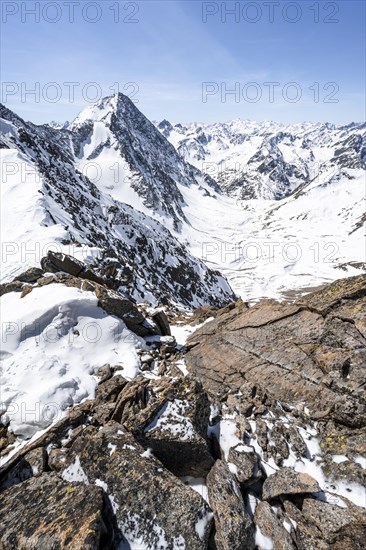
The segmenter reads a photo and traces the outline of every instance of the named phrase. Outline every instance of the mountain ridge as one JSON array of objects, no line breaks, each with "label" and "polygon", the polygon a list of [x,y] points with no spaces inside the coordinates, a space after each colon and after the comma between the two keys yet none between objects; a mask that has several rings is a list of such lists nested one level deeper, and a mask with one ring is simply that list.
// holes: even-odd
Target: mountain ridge
[{"label": "mountain ridge", "polygon": [[[28,124],[4,107],[3,116],[16,124],[19,137],[11,142],[11,129],[4,130],[3,147],[15,147],[33,167],[41,166],[43,174],[54,179],[43,198],[48,207],[38,212],[51,234],[58,227],[57,242],[86,242],[94,268],[103,248],[103,266],[115,261],[116,247],[122,235],[128,255],[118,268],[122,277],[137,262],[148,268],[146,274],[137,265],[135,281],[125,291],[136,299],[153,299],[153,294],[169,296],[173,288],[179,288],[179,298],[187,308],[190,304],[183,288],[189,286],[187,278],[178,283],[179,277],[172,265],[174,255],[179,255],[181,268],[188,263],[196,285],[206,288],[197,302],[194,298],[191,305],[214,300],[205,281],[197,282],[205,272],[220,300],[232,298],[228,286],[218,274],[212,276],[200,259],[214,271],[218,270],[227,278],[235,293],[247,300],[257,300],[263,297],[278,298],[289,291],[295,292],[329,282],[344,274],[357,275],[366,263],[360,240],[365,222],[363,188],[365,145],[364,125],[347,124],[331,138],[331,125],[322,125],[323,133],[308,124],[303,124],[300,137],[281,131],[273,133],[252,122],[243,122],[252,129],[245,134],[242,126],[231,132],[220,124],[212,125],[220,131],[211,137],[200,130],[191,139],[211,157],[210,147],[221,139],[223,145],[207,163],[216,173],[227,153],[233,163],[245,153],[249,168],[244,185],[242,176],[231,178],[230,167],[223,174],[205,173],[200,161],[194,166],[183,159],[171,134],[173,127],[167,120],[159,130],[123,94],[107,97],[82,111],[66,130]],[[151,270],[156,258],[153,241],[158,241],[159,254],[162,259],[159,268],[166,272],[162,292],[157,288],[159,279]],[[55,199],[70,213],[54,216]],[[134,258],[133,247],[137,242],[140,250],[148,250],[147,256]],[[150,245],[146,246],[142,228],[147,224]],[[177,287],[171,286],[166,277],[168,272],[176,278]],[[248,251],[250,245],[258,257],[254,262]],[[294,258],[286,254],[289,246],[296,252]],[[178,124],[181,138],[187,130]],[[79,207],[79,203],[89,209],[88,215]],[[291,157],[299,147],[303,154]],[[162,133],[169,132],[171,144]],[[34,140],[36,151],[28,150]],[[140,294],[145,284],[148,291]],[[28,204],[28,217],[32,215]]]}]

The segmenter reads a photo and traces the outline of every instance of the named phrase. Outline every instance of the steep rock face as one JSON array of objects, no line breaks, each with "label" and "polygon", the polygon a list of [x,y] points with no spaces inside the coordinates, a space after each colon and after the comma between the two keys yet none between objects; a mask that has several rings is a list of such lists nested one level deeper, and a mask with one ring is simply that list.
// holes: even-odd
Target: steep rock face
[{"label": "steep rock face", "polygon": [[[17,168],[12,176],[8,175],[2,190],[7,208],[14,209],[18,216],[15,220],[16,229],[4,227],[3,235],[5,240],[15,244],[12,253],[8,254],[4,275],[10,279],[24,270],[24,253],[20,252],[30,239],[36,252],[27,256],[27,261],[37,265],[50,247],[63,252],[72,251],[72,256],[78,255],[98,267],[102,275],[112,273],[122,291],[140,301],[171,303],[185,307],[197,306],[206,303],[221,305],[233,299],[233,293],[225,280],[219,273],[209,269],[189,253],[183,244],[179,243],[163,225],[129,205],[118,201],[102,191],[75,167],[75,161],[70,131],[53,129],[48,126],[37,126],[25,122],[5,107],[1,107],[2,126],[1,147],[8,149],[4,153],[4,165]],[[32,179],[24,181],[22,175],[25,171]],[[12,204],[18,198],[22,202]],[[156,129],[152,127],[162,140]]]},{"label": "steep rock face", "polygon": [[[217,190],[217,185],[208,177],[203,177],[199,170],[186,162],[156,128],[136,107],[130,99],[121,93],[114,96],[106,98],[82,112],[69,126],[78,166],[85,167],[89,161],[93,161],[101,167],[103,180],[100,185],[104,185],[114,159],[123,168],[109,187],[109,193],[117,197],[122,187],[129,185],[146,207],[155,213],[171,218],[174,222],[174,226],[178,231],[182,221],[187,222],[182,209],[184,202],[179,186],[198,186],[204,180]],[[109,166],[104,165],[108,156]]]}]

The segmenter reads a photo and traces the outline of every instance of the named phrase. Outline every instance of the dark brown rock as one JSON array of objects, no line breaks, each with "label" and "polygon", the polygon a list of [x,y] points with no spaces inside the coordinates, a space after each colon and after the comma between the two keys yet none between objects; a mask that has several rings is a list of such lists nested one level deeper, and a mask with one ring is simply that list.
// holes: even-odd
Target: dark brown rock
[{"label": "dark brown rock", "polygon": [[107,284],[107,281],[100,277],[90,269],[82,262],[71,256],[66,254],[48,251],[47,256],[41,259],[41,266],[44,272],[48,272],[55,273],[64,272],[75,277],[88,280],[102,285]]},{"label": "dark brown rock", "polygon": [[128,382],[122,375],[116,375],[110,378],[99,384],[96,390],[95,394],[95,398],[96,404],[103,404],[107,402],[115,402],[118,396]]},{"label": "dark brown rock", "polygon": [[62,441],[72,441],[75,436],[75,431],[79,429],[80,425],[87,421],[88,414],[91,412],[93,401],[89,400],[75,406],[69,410],[67,415],[59,421],[33,442],[29,443],[12,456],[0,469],[0,486],[10,471],[32,451],[39,448],[46,448],[50,446],[60,447]]},{"label": "dark brown rock", "polygon": [[309,498],[304,499],[300,510],[292,502],[285,500],[284,505],[286,516],[295,526],[292,532],[295,543],[300,550],[315,550],[319,549],[324,550],[363,550],[366,532],[366,513],[364,509],[356,506],[344,497],[340,498],[335,495],[327,495],[330,499],[334,498],[338,505]]},{"label": "dark brown rock", "polygon": [[164,311],[160,310],[156,312],[152,315],[152,320],[156,323],[160,330],[159,331],[162,336],[170,336],[171,332],[169,322],[167,317]]}]

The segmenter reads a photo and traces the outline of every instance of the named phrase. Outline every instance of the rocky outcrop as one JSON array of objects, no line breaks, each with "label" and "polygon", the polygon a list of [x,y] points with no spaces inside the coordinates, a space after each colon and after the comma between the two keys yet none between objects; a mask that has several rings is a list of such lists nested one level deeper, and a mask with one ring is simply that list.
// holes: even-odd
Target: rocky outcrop
[{"label": "rocky outcrop", "polygon": [[346,508],[341,508],[336,505],[312,499],[305,499],[302,508],[302,513],[305,519],[310,523],[314,524],[320,531],[322,540],[326,541],[330,547],[339,550],[344,548],[361,549],[364,544],[366,533],[366,514],[360,509],[354,506],[349,502],[346,503]]},{"label": "rocky outcrop", "polygon": [[[22,491],[27,491],[29,505],[34,502],[34,512],[38,517],[33,521],[35,546],[40,543],[43,526],[40,505],[47,507],[46,516],[56,513],[50,504],[41,500],[37,491],[33,491],[36,477],[52,498],[53,492],[62,490],[58,499],[60,513],[64,519],[65,537],[69,535],[69,524],[76,531],[68,546],[51,527],[49,535],[50,547],[115,548],[111,542],[140,545],[143,549],[178,548],[206,549],[212,528],[212,514],[208,505],[197,493],[183,483],[172,471],[180,475],[206,475],[214,462],[205,438],[209,412],[208,397],[197,382],[189,379],[168,377],[152,380],[142,377],[129,382],[119,374],[113,375],[113,368],[105,364],[98,372],[103,378],[97,389],[95,398],[72,408],[67,415],[37,440],[17,452],[0,471],[0,491],[14,506]],[[178,402],[182,408],[183,417],[175,418],[157,434],[145,429],[161,411],[162,405]],[[24,521],[19,523],[16,540],[19,548],[32,548],[33,541]],[[95,506],[84,507],[79,533],[74,523],[86,486],[85,495],[92,500]],[[88,527],[96,535],[89,540],[84,538],[84,522],[94,521],[98,513],[101,527]],[[71,494],[75,486],[80,487],[80,502],[76,499],[74,509],[64,497],[64,491]],[[107,539],[102,533],[105,513],[109,519]],[[9,536],[11,520],[3,532]],[[193,430],[185,438],[187,425]],[[101,501],[93,494],[94,490],[101,494]],[[25,518],[31,512],[22,509]]]},{"label": "rocky outcrop", "polygon": [[[209,451],[207,440],[207,427],[209,415],[209,402],[206,393],[197,382],[188,378],[172,381],[167,376],[157,381],[151,381],[141,378],[126,384],[120,391],[111,410],[106,408],[108,418],[119,422],[134,435],[137,439],[146,449],[150,448],[166,467],[177,476],[186,476],[205,477],[212,466],[214,461]],[[114,377],[109,382],[100,386],[97,392],[97,403],[105,401],[100,392],[105,392],[104,387],[113,385]],[[100,405],[98,412],[105,409],[104,405]]]},{"label": "rocky outcrop", "polygon": [[113,522],[113,515],[108,502],[101,488],[94,485],[64,482],[54,474],[45,474],[41,477],[36,477],[8,489],[1,494],[0,521],[0,546],[5,550],[15,548],[20,550],[62,548],[70,550],[88,550],[113,548],[114,531]]},{"label": "rocky outcrop", "polygon": [[12,282],[1,285],[0,290],[0,296],[9,292],[21,292],[23,297],[37,287],[58,283],[88,291],[93,292],[98,299],[98,305],[108,313],[123,320],[127,328],[139,336],[160,335],[170,333],[169,323],[163,311],[152,311],[151,315],[146,313],[146,309],[138,308],[135,303],[123,294],[112,288],[118,286],[117,282],[112,283],[101,277],[83,263],[71,256],[50,251],[41,261],[42,269],[33,268],[20,275]]},{"label": "rocky outcrop", "polygon": [[[298,304],[292,304],[264,301],[246,310],[231,313],[206,324],[189,339],[188,345],[192,348],[187,355],[187,362],[192,371],[199,377],[207,391],[226,395],[231,391],[239,391],[244,384],[248,384],[266,394],[268,404],[278,400],[294,407],[306,402],[310,417],[319,420],[332,418],[340,425],[355,428],[366,427],[364,375],[363,365],[366,361],[365,317],[366,301],[366,276],[362,275],[329,285],[326,289],[309,296]],[[319,403],[319,392],[323,397]]]},{"label": "rocky outcrop", "polygon": [[[303,502],[332,513],[331,502],[344,523],[353,504],[346,505],[343,496],[348,494],[359,506],[366,506],[364,458],[366,453],[366,402],[364,368],[366,361],[366,275],[338,281],[293,303],[266,300],[246,309],[235,308],[205,324],[188,339],[186,360],[189,370],[200,379],[214,405],[210,431],[213,450],[227,461],[244,494],[254,491],[257,499],[263,499],[253,518],[259,528],[257,541],[263,536],[271,539],[275,548],[322,548],[332,548],[338,539],[324,534],[309,513],[305,518]],[[342,535],[350,548],[359,548],[359,535],[365,527],[364,513],[357,508],[363,518],[353,535],[351,527],[345,527]],[[276,513],[265,505],[267,498],[276,508]],[[293,511],[290,517],[296,524],[295,528],[289,519],[289,508]],[[338,492],[342,497],[332,497],[331,492]],[[305,497],[325,498],[328,502]],[[347,489],[346,480],[351,484]]]},{"label": "rocky outcrop", "polygon": [[139,445],[132,435],[124,431],[118,423],[111,423],[98,430],[94,427],[86,428],[73,444],[70,449],[66,450],[58,464],[62,478],[69,481],[82,479],[88,483],[100,485],[109,496],[123,538],[130,542],[136,538],[145,549],[152,549],[159,547],[173,547],[184,541],[187,547],[198,550],[206,548],[210,530],[210,514],[208,506],[198,494],[194,493],[166,470],[154,456]]},{"label": "rocky outcrop", "polygon": [[[103,364],[94,373],[100,379],[93,398],[69,409],[63,418],[44,433],[14,453],[0,470],[0,491],[3,504],[0,511],[0,546],[6,548],[87,548],[94,550],[138,545],[145,550],[166,549],[223,550],[272,548],[276,550],[361,550],[364,544],[366,525],[363,458],[366,452],[363,418],[364,391],[361,379],[365,349],[363,328],[365,296],[365,276],[338,282],[293,304],[266,301],[249,308],[241,302],[214,313],[215,319],[202,326],[190,339],[185,349],[177,345],[173,336],[146,338],[146,349],[140,349],[142,368],[135,380],[126,380],[116,365]],[[94,293],[97,283],[64,273],[43,276],[34,283],[25,283],[31,288],[54,281],[85,286]],[[193,372],[184,375],[180,367],[184,358]],[[108,299],[115,292],[103,286]],[[341,362],[346,354],[350,359],[346,366]],[[0,432],[5,440],[7,427]]]},{"label": "rocky outcrop", "polygon": [[26,453],[9,471],[4,477],[0,485],[0,490],[6,489],[24,481],[32,477],[37,477],[43,474],[47,469],[47,460],[48,456],[46,450],[41,446],[39,446]]}]

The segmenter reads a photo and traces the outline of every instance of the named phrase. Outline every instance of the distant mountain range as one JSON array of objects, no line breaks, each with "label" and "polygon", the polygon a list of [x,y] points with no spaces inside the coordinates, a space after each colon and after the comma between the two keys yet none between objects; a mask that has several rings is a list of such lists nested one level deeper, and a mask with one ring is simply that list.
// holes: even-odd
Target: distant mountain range
[{"label": "distant mountain range", "polygon": [[204,304],[223,305],[238,295],[250,300],[265,296],[273,297],[365,271],[365,193],[366,123],[339,127],[328,124],[303,124],[288,126],[275,123],[260,123],[238,120],[210,125],[173,125],[165,120],[153,125],[125,95],[117,94],[88,107],[70,124],[35,125],[23,120],[4,106],[0,109],[3,170],[2,198],[3,218],[3,239],[8,245],[2,271],[5,280],[9,280],[29,265],[37,265],[50,243],[60,250],[82,258],[102,273],[114,269],[122,291],[138,301],[159,302],[190,308]]},{"label": "distant mountain range", "polygon": [[222,190],[232,197],[246,200],[260,198],[278,200],[285,198],[302,184],[310,183],[313,178],[318,176],[332,168],[335,172],[343,168],[364,169],[366,160],[366,123],[354,123],[344,126],[336,126],[328,123],[285,125],[273,122],[259,123],[238,119],[230,122],[205,125],[195,123],[186,125],[178,124],[174,126],[165,120],[157,124],[158,129],[176,148],[183,158],[201,170],[208,173],[217,180]]}]

